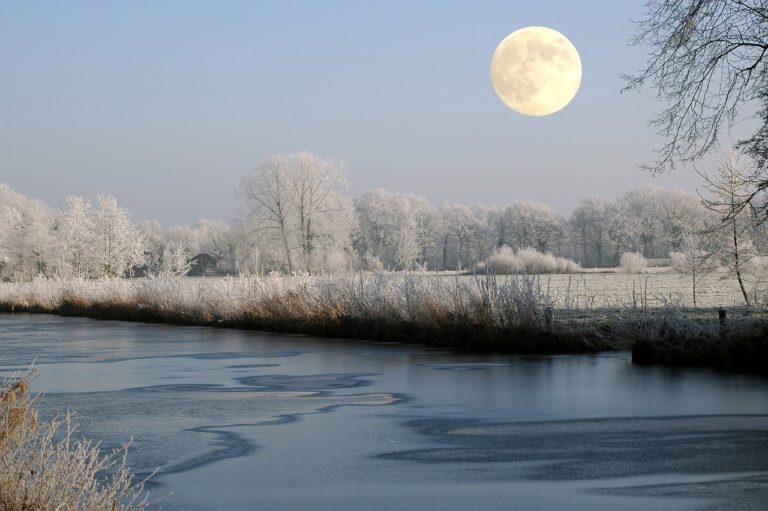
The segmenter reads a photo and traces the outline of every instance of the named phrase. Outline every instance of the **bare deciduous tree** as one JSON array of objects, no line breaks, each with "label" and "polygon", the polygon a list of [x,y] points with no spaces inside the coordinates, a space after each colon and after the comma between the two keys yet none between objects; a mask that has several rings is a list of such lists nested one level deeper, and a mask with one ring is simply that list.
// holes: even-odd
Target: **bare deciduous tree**
[{"label": "bare deciduous tree", "polygon": [[290,160],[288,156],[277,155],[259,163],[254,171],[243,178],[238,191],[246,200],[250,209],[250,217],[254,224],[254,231],[274,233],[281,244],[284,259],[289,273],[294,270],[292,251],[291,233],[294,228],[291,224],[293,211],[292,195],[287,173],[290,167]]},{"label": "bare deciduous tree", "polygon": [[729,241],[729,264],[736,277],[746,305],[750,306],[750,299],[742,275],[744,266],[754,254],[750,254],[748,249],[751,244],[747,240],[748,236],[752,229],[752,218],[748,211],[741,207],[748,193],[749,181],[748,174],[744,169],[738,151],[732,150],[718,163],[717,174],[712,176],[706,173],[701,173],[706,183],[705,187],[709,193],[706,197],[702,195],[702,204],[708,209],[720,216],[721,226]]},{"label": "bare deciduous tree", "polygon": [[738,117],[739,109],[744,103],[759,99],[766,90],[766,68],[768,49],[768,3],[763,0],[646,0],[644,18],[637,22],[637,33],[631,44],[650,47],[650,52],[646,67],[636,74],[624,76],[627,89],[639,89],[645,85],[653,87],[666,107],[650,122],[666,140],[655,162],[646,167],[655,174],[673,169],[677,164],[697,161],[715,145],[724,126],[730,128]]},{"label": "bare deciduous tree", "polygon": [[302,257],[304,261],[304,268],[307,273],[312,273],[312,266],[314,254],[317,248],[318,236],[318,215],[331,214],[340,210],[340,204],[335,199],[338,193],[342,191],[346,183],[346,171],[342,162],[324,159],[309,153],[303,152],[290,156],[288,176],[292,195],[292,203],[295,208],[298,219]]},{"label": "bare deciduous tree", "polygon": [[697,292],[701,279],[717,270],[719,266],[719,253],[717,239],[711,228],[704,228],[696,229],[690,228],[683,233],[680,251],[670,252],[673,268],[679,272],[691,277],[693,305],[697,306]]},{"label": "bare deciduous tree", "polygon": [[326,235],[334,226],[320,218],[340,211],[343,206],[337,197],[345,184],[345,171],[342,163],[324,159],[312,154],[303,153],[272,156],[257,165],[255,171],[244,177],[238,191],[248,202],[253,233],[267,238],[271,237],[280,244],[283,261],[290,273],[297,269],[295,251],[297,250],[305,271],[311,274],[318,241],[323,237],[318,226],[325,225]]},{"label": "bare deciduous tree", "polygon": [[546,205],[530,201],[521,201],[513,204],[506,210],[507,226],[511,231],[519,248],[534,248],[541,252],[548,251],[550,243],[557,233],[560,224],[560,220],[555,210]]},{"label": "bare deciduous tree", "polygon": [[571,216],[571,225],[577,237],[577,241],[583,253],[582,263],[592,263],[599,266],[603,264],[604,254],[608,238],[608,217],[605,202],[595,197],[589,197],[581,200]]}]

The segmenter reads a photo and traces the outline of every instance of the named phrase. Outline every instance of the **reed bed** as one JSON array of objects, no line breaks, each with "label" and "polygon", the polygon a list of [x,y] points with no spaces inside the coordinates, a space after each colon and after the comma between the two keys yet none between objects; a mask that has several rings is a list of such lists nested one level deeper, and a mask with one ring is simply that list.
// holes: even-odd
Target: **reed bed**
[{"label": "reed bed", "polygon": [[489,275],[467,278],[412,274],[394,276],[383,273],[308,277],[252,277],[193,279],[184,277],[98,280],[36,280],[27,283],[0,283],[0,309],[8,311],[44,312],[100,318],[255,329],[329,336],[421,342],[426,344],[527,353],[583,352],[616,348],[613,343],[601,337],[593,326],[584,321],[565,321],[567,309],[557,308],[540,280],[533,276],[498,277]]}]

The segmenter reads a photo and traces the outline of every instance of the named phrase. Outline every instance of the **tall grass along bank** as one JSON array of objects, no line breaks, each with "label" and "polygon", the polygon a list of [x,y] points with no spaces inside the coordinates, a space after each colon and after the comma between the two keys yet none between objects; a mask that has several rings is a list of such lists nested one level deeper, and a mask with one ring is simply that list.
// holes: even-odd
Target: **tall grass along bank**
[{"label": "tall grass along bank", "polygon": [[0,308],[6,311],[45,312],[98,318],[200,325],[310,334],[319,336],[404,341],[472,349],[528,353],[588,352],[615,348],[615,344],[606,339],[588,322],[569,319],[557,309],[537,278],[525,276],[498,278],[489,275],[472,279],[418,274],[353,274],[324,277],[253,277],[204,279],[162,278],[63,281],[51,280],[0,284]]},{"label": "tall grass along bank", "polygon": [[37,280],[27,283],[0,283],[0,310],[52,313],[110,319],[252,329],[322,336],[412,342],[465,349],[520,353],[580,353],[632,347],[635,362],[649,364],[702,365],[763,372],[768,370],[765,314],[754,309],[730,308],[728,317],[720,321],[717,309],[687,309],[677,306],[652,307],[646,292],[632,292],[629,297],[599,304],[576,285],[552,289],[549,278],[524,275],[463,277],[415,273],[405,274],[380,273],[305,277],[188,278],[182,277],[97,280]]}]

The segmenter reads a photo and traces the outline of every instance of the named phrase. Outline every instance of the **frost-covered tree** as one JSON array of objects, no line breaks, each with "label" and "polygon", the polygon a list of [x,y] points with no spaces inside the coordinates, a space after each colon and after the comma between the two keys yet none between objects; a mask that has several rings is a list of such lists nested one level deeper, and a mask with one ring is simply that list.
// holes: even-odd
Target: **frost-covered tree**
[{"label": "frost-covered tree", "polygon": [[[242,274],[254,274],[259,272],[260,254],[256,242],[256,237],[250,233],[246,225],[242,223],[231,225],[219,220],[214,221],[202,219],[197,222],[196,230],[198,234],[199,246],[199,252],[210,254],[217,260],[219,269],[225,273]],[[241,271],[238,266],[238,259],[249,262],[247,272]]]},{"label": "frost-covered tree", "polygon": [[381,189],[365,191],[359,199],[354,202],[355,214],[357,222],[354,238],[354,247],[362,259],[371,261],[376,267],[380,263],[382,267],[391,266],[392,252],[392,225],[388,218],[388,211],[391,198],[389,193]]},{"label": "frost-covered tree", "polygon": [[606,206],[606,214],[607,218],[606,225],[606,234],[612,245],[613,257],[613,261],[615,265],[621,265],[621,258],[626,250],[633,247],[633,235],[627,210],[626,203],[622,200],[618,200]]},{"label": "frost-covered tree", "polygon": [[346,204],[338,199],[346,184],[346,170],[342,162],[322,158],[312,154],[303,152],[290,156],[288,163],[288,180],[299,230],[299,241],[304,270],[308,273],[312,273],[321,236],[328,233],[328,228],[334,227],[334,223],[326,223],[321,230],[324,218],[335,217],[339,221],[343,220],[342,211]]},{"label": "frost-covered tree", "polygon": [[185,251],[194,256],[202,251],[202,238],[204,234],[199,224],[195,225],[174,225],[168,228],[165,233],[166,245],[173,244],[178,246],[183,245]]},{"label": "frost-covered tree", "polygon": [[306,256],[310,258],[309,264],[310,272],[337,273],[346,271],[357,266],[357,257],[354,253],[352,242],[357,223],[353,200],[339,194],[335,194],[328,199],[327,210],[316,216],[313,229],[313,251]]},{"label": "frost-covered tree", "polygon": [[231,229],[226,236],[226,242],[220,239],[217,243],[218,245],[225,244],[228,248],[226,253],[219,252],[222,258],[218,261],[224,261],[228,271],[237,275],[259,275],[263,273],[262,263],[258,245],[254,236],[249,235],[248,231],[241,224]]},{"label": "frost-covered tree", "polygon": [[373,269],[378,266],[397,269],[409,269],[416,264],[426,264],[434,259],[435,237],[436,226],[438,222],[436,211],[426,199],[412,194],[395,194],[380,190],[373,190],[365,193],[355,204],[354,210],[357,217],[354,236],[354,245],[361,260]]},{"label": "frost-covered tree", "polygon": [[719,217],[720,232],[728,239],[727,262],[736,278],[746,305],[750,306],[750,297],[743,277],[744,269],[750,259],[758,255],[754,249],[754,245],[749,238],[753,228],[754,219],[749,210],[737,207],[744,202],[744,198],[749,192],[747,173],[738,152],[732,150],[718,163],[716,175],[703,174],[706,184],[707,196],[702,198],[704,206]]},{"label": "frost-covered tree", "polygon": [[94,228],[92,208],[90,202],[79,196],[68,196],[65,201],[65,206],[56,217],[55,232],[55,247],[57,254],[58,271],[59,275],[69,278],[84,278],[90,276],[93,269]]},{"label": "frost-covered tree", "polygon": [[5,184],[0,184],[0,277],[14,279],[26,280],[47,271],[52,254],[50,231],[52,223],[52,216],[50,210],[43,202],[31,199],[13,190]]},{"label": "frost-covered tree", "polygon": [[397,196],[392,199],[389,219],[391,223],[391,231],[393,238],[393,242],[394,252],[393,256],[396,267],[407,270],[411,269],[418,257],[420,252],[419,241],[419,230],[412,204],[407,197]]},{"label": "frost-covered tree", "polygon": [[546,205],[531,201],[521,201],[513,204],[505,211],[508,222],[508,228],[518,248],[534,248],[541,252],[550,251],[550,244],[558,233],[560,223],[560,219],[555,210]]},{"label": "frost-covered tree", "polygon": [[146,220],[138,223],[138,228],[146,242],[145,253],[144,274],[159,274],[161,268],[163,252],[167,243],[166,232],[158,220]]},{"label": "frost-covered tree", "polygon": [[510,226],[508,216],[505,208],[491,207],[485,207],[479,212],[485,219],[487,227],[488,239],[488,251],[489,253],[496,249],[500,248],[505,245],[509,245],[511,241],[509,232]]},{"label": "frost-covered tree", "polygon": [[720,265],[719,245],[717,236],[711,226],[704,226],[697,228],[693,226],[683,233],[680,250],[669,253],[673,268],[677,271],[690,277],[692,289],[693,305],[697,306],[697,292],[701,279],[717,270]]},{"label": "frost-covered tree", "polygon": [[142,266],[145,262],[146,241],[140,230],[132,223],[128,212],[119,206],[115,198],[109,195],[99,195],[93,217],[94,236],[93,241],[93,271],[96,276],[113,278],[129,275],[135,267]]},{"label": "frost-covered tree", "polygon": [[295,234],[298,229],[296,224],[294,204],[289,175],[291,165],[290,156],[278,155],[269,158],[259,163],[254,171],[243,178],[238,191],[245,199],[250,212],[248,216],[254,232],[258,232],[265,241],[277,243],[280,251],[276,257],[277,261],[284,264],[289,273],[294,271]]},{"label": "frost-covered tree", "polygon": [[186,275],[190,270],[192,266],[191,257],[193,256],[183,240],[172,240],[164,245],[160,266],[159,274],[163,276],[177,276]]},{"label": "frost-covered tree", "polygon": [[645,257],[650,258],[657,257],[657,243],[660,233],[658,202],[652,188],[647,187],[628,192],[622,197],[630,231],[638,246],[632,248],[639,248]]},{"label": "frost-covered tree", "polygon": [[581,200],[571,216],[570,224],[575,234],[575,238],[582,253],[581,263],[583,264],[599,266],[603,264],[608,243],[608,215],[605,202],[595,197],[589,197]]},{"label": "frost-covered tree", "polygon": [[388,198],[386,207],[381,213],[382,221],[385,226],[385,232],[389,235],[388,244],[392,249],[390,262],[392,267],[407,270],[413,267],[426,250],[425,242],[426,234],[424,220],[424,216],[430,206],[424,199],[411,195],[390,194]]},{"label": "frost-covered tree", "polygon": [[442,233],[441,248],[442,258],[441,268],[446,269],[460,269],[473,266],[480,259],[480,248],[484,243],[484,231],[482,221],[472,209],[460,204],[449,204],[443,206],[440,211],[442,226]]},{"label": "frost-covered tree", "polygon": [[[312,273],[315,269],[316,262],[323,259],[321,239],[327,246],[332,239],[335,251],[339,235],[347,238],[342,241],[350,245],[350,226],[337,223],[349,218],[343,212],[351,209],[351,203],[341,199],[346,180],[346,172],[342,163],[327,159],[308,153],[297,153],[271,157],[259,163],[254,171],[243,178],[238,191],[248,206],[248,222],[251,233],[259,239],[266,253],[290,272],[300,269]],[[338,222],[330,221],[334,216]]]},{"label": "frost-covered tree", "polygon": [[706,213],[697,196],[681,190],[645,187],[635,190],[631,190],[615,201],[606,205],[608,218],[607,233],[612,245],[614,258],[618,259],[624,251],[641,251],[646,258],[664,257],[671,251],[677,250],[681,242],[683,230],[694,224]]},{"label": "frost-covered tree", "polygon": [[[218,271],[234,274],[249,274],[278,269],[326,274],[355,267],[373,270],[421,267],[440,269],[470,268],[487,259],[500,245],[512,247],[518,257],[528,245],[540,253],[573,258],[588,266],[619,264],[622,253],[642,251],[645,257],[662,257],[671,252],[682,252],[683,233],[700,230],[698,224],[709,217],[697,197],[684,191],[655,188],[634,189],[611,203],[590,197],[582,200],[567,222],[546,205],[523,201],[505,208],[452,204],[436,209],[423,197],[372,189],[353,202],[339,191],[344,184],[331,161],[303,154],[276,157],[260,164],[258,171],[244,178],[240,193],[248,199],[249,215],[232,225],[219,221],[201,220],[191,226],[173,226],[165,230],[157,221],[143,222],[138,230],[112,198],[102,196],[97,209],[81,198],[72,197],[53,218],[45,205],[0,185],[0,277],[28,279],[40,274],[70,277],[119,276],[141,267],[143,273],[182,273],[190,257],[201,252],[216,257]],[[747,219],[754,210],[746,208],[739,220],[739,273],[746,257],[768,254],[768,226]],[[728,265],[736,259],[731,250],[724,260]],[[734,200],[717,203],[727,211]]]},{"label": "frost-covered tree", "polygon": [[703,207],[700,199],[697,195],[677,189],[652,188],[652,196],[655,200],[662,240],[668,250],[677,250],[680,245],[682,235],[689,226],[695,225],[708,215],[707,211]]}]

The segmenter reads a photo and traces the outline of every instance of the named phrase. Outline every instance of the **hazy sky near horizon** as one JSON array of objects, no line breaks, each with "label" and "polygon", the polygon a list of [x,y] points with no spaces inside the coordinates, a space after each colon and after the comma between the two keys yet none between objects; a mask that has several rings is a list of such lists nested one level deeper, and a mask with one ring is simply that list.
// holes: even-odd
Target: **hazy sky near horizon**
[{"label": "hazy sky near horizon", "polygon": [[[0,2],[0,182],[59,207],[67,194],[111,193],[139,219],[158,218],[163,224],[192,223],[199,218],[232,220],[236,213],[235,187],[257,162],[275,153],[308,151],[346,161],[353,197],[372,187],[421,195],[438,205],[444,202],[501,205],[524,199],[544,202],[567,214],[583,196],[594,195],[610,199],[634,187],[652,184],[694,190],[700,180],[691,168],[654,180],[636,166],[650,161],[661,140],[646,123],[661,106],[650,91],[622,94],[619,74],[639,70],[648,49],[628,47],[634,28],[629,19],[642,16],[642,3],[622,0],[514,2],[510,0],[466,2],[440,0],[334,1],[92,1],[42,2],[33,0]],[[580,52],[583,68],[581,89],[571,104],[553,116],[526,118],[507,109],[495,95],[489,79],[490,59],[497,44],[512,31],[530,25],[545,25],[566,34]]]}]

